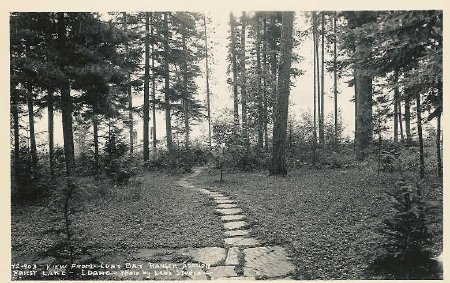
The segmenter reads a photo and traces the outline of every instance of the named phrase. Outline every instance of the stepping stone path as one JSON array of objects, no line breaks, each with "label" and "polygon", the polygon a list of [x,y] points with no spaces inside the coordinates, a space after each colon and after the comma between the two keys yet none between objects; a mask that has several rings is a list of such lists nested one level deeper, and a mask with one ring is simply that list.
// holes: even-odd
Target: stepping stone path
[{"label": "stepping stone path", "polygon": [[[143,272],[134,277],[124,276],[118,279],[148,280],[177,280],[188,279],[211,280],[244,280],[267,279],[290,279],[289,275],[295,270],[295,266],[289,261],[286,250],[279,246],[262,246],[260,242],[251,236],[251,231],[244,212],[233,199],[220,193],[204,188],[196,188],[187,180],[196,177],[203,168],[199,168],[192,174],[179,180],[178,185],[184,188],[198,191],[209,196],[217,205],[215,210],[218,215],[218,220],[224,224],[224,248],[218,247],[171,249],[141,249],[135,254],[134,259],[140,262],[147,262],[148,266],[154,269]],[[186,267],[189,262],[193,265]],[[167,266],[172,266],[170,270]]]}]

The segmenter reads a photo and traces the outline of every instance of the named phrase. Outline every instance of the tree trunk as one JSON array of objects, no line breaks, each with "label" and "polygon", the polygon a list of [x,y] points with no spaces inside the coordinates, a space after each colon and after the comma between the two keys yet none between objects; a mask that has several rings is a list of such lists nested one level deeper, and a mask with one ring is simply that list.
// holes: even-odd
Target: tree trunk
[{"label": "tree trunk", "polygon": [[334,12],[333,21],[333,67],[334,89],[334,144],[336,148],[339,142],[338,129],[338,100],[337,95],[338,97],[337,82],[337,37],[336,33],[337,23],[337,18],[336,11]]},{"label": "tree trunk", "polygon": [[246,13],[243,11],[241,19],[242,24],[241,45],[240,63],[241,71],[241,103],[242,111],[241,109],[242,117],[242,132],[244,141],[246,148],[246,159],[248,154],[249,148],[249,144],[247,116],[247,104],[246,81],[246,71],[245,60],[246,62],[245,53],[245,43],[246,21]]},{"label": "tree trunk", "polygon": [[235,31],[236,25],[236,21],[232,13],[230,11],[230,19],[231,41],[231,61],[232,65],[233,85],[233,92],[234,112],[233,110],[234,118],[234,124],[236,129],[238,129],[240,123],[239,120],[239,107],[238,90],[237,75],[237,71],[236,38]]},{"label": "tree trunk", "polygon": [[31,164],[31,168],[32,170],[31,175],[34,182],[37,178],[37,169],[38,161],[37,152],[36,141],[35,132],[34,125],[35,127],[34,118],[34,114],[32,86],[30,82],[27,85],[27,99],[28,113],[29,135],[30,142]]},{"label": "tree trunk", "polygon": [[[189,149],[190,137],[189,113],[189,94],[187,88],[188,88],[187,67],[187,63],[185,59],[182,64],[183,86],[183,96],[184,116],[185,138],[185,146],[186,150]],[[182,39],[183,53],[187,55],[187,50],[185,34],[182,34]]]},{"label": "tree trunk", "polygon": [[423,179],[425,175],[424,153],[423,135],[422,130],[422,121],[421,110],[422,112],[421,105],[421,101],[420,92],[417,92],[416,97],[416,114],[417,122],[416,120],[417,126],[418,137],[419,145],[419,175],[420,179]]},{"label": "tree trunk", "polygon": [[321,73],[320,102],[319,109],[320,107],[319,129],[319,140],[322,145],[323,145],[325,141],[324,136],[324,76],[325,72],[324,61],[325,51],[324,53],[325,43],[324,37],[325,35],[325,16],[323,12],[321,12],[321,22],[322,26],[321,31]]},{"label": "tree trunk", "polygon": [[203,14],[204,27],[205,45],[205,63],[206,83],[206,91],[207,109],[208,129],[208,142],[209,150],[213,149],[212,148],[212,144],[211,123],[211,116],[210,97],[209,76],[208,47],[207,27],[206,18],[205,14]]},{"label": "tree trunk", "polygon": [[145,12],[145,42],[144,65],[144,93],[143,116],[143,152],[144,164],[147,164],[149,157],[149,79],[150,75],[149,66],[149,58],[150,54],[149,45],[149,25],[150,27],[149,18],[149,12]]},{"label": "tree trunk", "polygon": [[[317,93],[316,108],[317,112],[318,128],[318,133],[319,141],[320,143],[321,123],[321,82],[320,77],[321,79],[320,73],[319,46],[319,42],[318,19],[316,13],[313,14],[314,20],[315,42],[315,48],[314,53],[315,51],[316,75],[315,74],[316,81]],[[317,145],[317,140],[316,143]]]},{"label": "tree trunk", "polygon": [[261,85],[262,74],[261,71],[261,50],[260,46],[261,42],[260,21],[259,14],[256,14],[256,43],[255,41],[256,47],[256,61],[257,83],[257,99],[258,113],[257,148],[262,151],[264,144],[263,145],[264,134],[264,128],[263,105],[263,97]]},{"label": "tree trunk", "polygon": [[[355,66],[356,96],[356,111],[357,109],[356,118],[357,122],[356,129],[356,155],[357,159],[361,160],[365,159],[367,154],[367,150],[371,144],[373,132],[372,117],[372,78],[364,74],[364,70],[359,66]],[[367,47],[360,46],[362,45],[357,45],[357,53],[361,54],[361,49]]]},{"label": "tree trunk", "polygon": [[272,162],[270,170],[270,175],[287,175],[286,158],[286,142],[288,109],[290,86],[290,77],[292,52],[292,42],[293,24],[294,12],[283,12],[282,17],[281,53],[278,83],[278,91],[276,106],[276,117],[274,125]]},{"label": "tree trunk", "polygon": [[397,108],[398,110],[398,117],[400,133],[400,139],[403,144],[404,140],[404,136],[403,125],[402,116],[401,101],[400,96],[397,102],[398,104]]},{"label": "tree trunk", "polygon": [[[127,87],[128,107],[128,111],[129,133],[129,140],[130,154],[132,155],[134,151],[134,143],[133,136],[134,132],[133,121],[133,109],[132,98],[131,79],[131,75],[128,71],[127,78]],[[126,33],[128,29],[127,24],[127,16],[126,12],[123,12],[123,21],[124,29],[125,33]],[[126,57],[127,63],[129,60],[129,46],[127,42],[126,41],[125,46]]]},{"label": "tree trunk", "polygon": [[171,112],[170,95],[170,87],[169,80],[170,82],[169,63],[170,49],[169,42],[169,38],[168,15],[167,11],[164,15],[164,56],[165,54],[164,63],[165,89],[165,96],[164,94],[165,102],[165,111],[166,133],[166,141],[168,150],[171,151],[173,150],[172,134],[171,117],[170,110]]},{"label": "tree trunk", "polygon": [[271,97],[272,115],[273,121],[275,118],[275,105],[277,97],[277,73],[278,65],[277,60],[276,39],[277,38],[275,33],[276,27],[276,16],[272,15],[270,23],[270,27],[272,31],[271,36],[269,36],[269,41],[271,56],[270,55],[270,60],[272,79],[272,93]]},{"label": "tree trunk", "polygon": [[[156,130],[156,101],[155,97],[156,91],[156,85],[155,78],[156,80],[154,65],[154,56],[155,50],[153,41],[152,42],[152,47],[151,45],[152,50],[151,57],[152,80],[152,117],[153,127],[152,136],[153,144],[152,142],[153,148],[153,152],[156,153],[157,148],[156,141],[157,143]],[[154,29],[153,16],[154,16],[153,12],[150,13],[151,31],[151,36],[153,40],[154,35]]]},{"label": "tree trunk", "polygon": [[406,90],[405,101],[404,100],[405,106],[405,115],[404,113],[405,126],[406,142],[409,146],[412,142],[411,125],[411,118],[410,103],[411,105],[410,98],[410,94],[409,90]]},{"label": "tree trunk", "polygon": [[394,87],[394,102],[393,100],[394,106],[394,142],[397,143],[398,141],[398,105],[399,97],[400,95],[398,85],[397,87],[398,79],[398,71],[395,71],[394,79],[394,83],[397,85]]},{"label": "tree trunk", "polygon": [[94,113],[93,118],[93,127],[94,147],[94,162],[95,164],[94,173],[96,176],[99,172],[99,165],[100,167],[99,160],[99,144],[98,125],[98,121],[99,121],[97,113]]},{"label": "tree trunk", "polygon": [[313,165],[317,164],[316,163],[316,158],[317,140],[318,136],[317,131],[317,122],[318,112],[317,105],[318,91],[318,87],[317,82],[318,84],[317,59],[318,54],[317,51],[317,38],[316,19],[316,15],[314,11],[312,14],[312,21],[313,43],[313,62],[314,60],[313,67],[314,72],[313,77],[314,92],[313,95],[314,99],[312,100],[314,101],[313,108],[313,139]]},{"label": "tree trunk", "polygon": [[443,88],[442,83],[443,82],[439,81],[438,86],[438,96],[439,102],[437,120],[436,144],[437,164],[438,172],[438,177],[441,178],[443,177],[443,168],[441,150],[441,119],[443,103]]},{"label": "tree trunk", "polygon": [[267,39],[267,35],[266,31],[267,27],[266,17],[264,17],[263,22],[263,36],[264,40],[263,43],[263,65],[262,69],[263,75],[263,95],[264,103],[263,108],[264,114],[263,112],[264,120],[264,146],[266,153],[269,149],[268,145],[269,141],[268,132],[268,99],[267,86],[268,88],[267,81],[267,42],[266,37]]},{"label": "tree trunk", "polygon": [[52,180],[56,179],[55,178],[54,163],[54,110],[53,99],[54,90],[49,88],[48,93],[48,102],[47,100],[48,106],[48,132],[49,154],[49,167]]},{"label": "tree trunk", "polygon": [[[70,82],[67,80],[65,80],[60,88],[61,98],[62,126],[63,130],[64,150],[66,170],[66,178],[69,191],[72,191],[74,187],[74,183],[72,179],[74,172],[75,163],[74,152],[74,148],[72,122],[72,103],[70,93]],[[59,13],[58,24],[58,34],[59,44],[61,48],[64,48],[66,43],[66,36],[65,13]]]},{"label": "tree trunk", "polygon": [[12,101],[11,109],[13,120],[14,143],[14,172],[16,184],[18,184],[18,179],[20,171],[20,149],[19,122],[18,103],[16,90],[12,83],[11,84],[11,97]]}]

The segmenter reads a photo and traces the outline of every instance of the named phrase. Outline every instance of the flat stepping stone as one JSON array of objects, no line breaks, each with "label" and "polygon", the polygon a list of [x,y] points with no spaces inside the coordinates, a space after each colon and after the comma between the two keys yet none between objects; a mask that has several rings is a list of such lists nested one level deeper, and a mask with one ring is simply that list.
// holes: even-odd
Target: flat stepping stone
[{"label": "flat stepping stone", "polygon": [[239,263],[239,258],[240,252],[238,247],[232,247],[228,249],[227,257],[225,263],[225,265],[230,265],[237,266]]},{"label": "flat stepping stone", "polygon": [[271,247],[264,247],[248,248],[243,250],[245,263],[244,268],[244,276],[252,276],[256,277],[261,276],[266,276],[270,278],[286,276],[295,270],[295,266],[288,260],[288,256],[286,251],[284,248],[277,246]]},{"label": "flat stepping stone", "polygon": [[211,265],[211,266],[219,264],[221,261],[225,260],[226,254],[226,252],[224,248],[214,247],[207,247],[203,248],[185,248],[178,251],[176,252],[183,255],[191,256],[193,259],[193,261]]},{"label": "flat stepping stone", "polygon": [[217,192],[209,191],[209,192],[208,194],[213,197],[226,197],[222,194]]},{"label": "flat stepping stone", "polygon": [[212,280],[225,277],[236,277],[238,276],[235,270],[235,266],[216,266],[218,267],[213,267],[208,270],[207,273],[208,274],[210,275],[211,280]]},{"label": "flat stepping stone", "polygon": [[229,231],[225,231],[225,235],[229,237],[242,236],[246,236],[250,233],[249,232],[248,230],[231,230]]},{"label": "flat stepping stone", "polygon": [[225,215],[240,214],[244,212],[239,208],[229,208],[227,209],[216,209],[216,211],[223,215]]},{"label": "flat stepping stone", "polygon": [[246,218],[245,215],[240,214],[238,215],[227,215],[221,216],[221,220],[224,221],[236,221],[241,220]]},{"label": "flat stepping stone", "polygon": [[252,238],[236,237],[232,238],[225,238],[225,243],[226,245],[235,246],[254,246],[259,245],[259,243],[256,239]]},{"label": "flat stepping stone", "polygon": [[212,196],[213,199],[217,201],[220,200],[231,200],[229,197],[225,196]]},{"label": "flat stepping stone", "polygon": [[230,199],[214,199],[217,204],[226,204],[235,203],[235,201]]},{"label": "flat stepping stone", "polygon": [[224,223],[224,226],[226,230],[235,230],[240,229],[246,226],[247,226],[247,222],[243,221],[234,221],[232,222],[228,222]]},{"label": "flat stepping stone", "polygon": [[210,191],[206,189],[199,189],[197,190],[205,194],[210,194]]},{"label": "flat stepping stone", "polygon": [[238,207],[237,204],[233,203],[229,203],[227,204],[218,204],[217,208],[234,208]]}]

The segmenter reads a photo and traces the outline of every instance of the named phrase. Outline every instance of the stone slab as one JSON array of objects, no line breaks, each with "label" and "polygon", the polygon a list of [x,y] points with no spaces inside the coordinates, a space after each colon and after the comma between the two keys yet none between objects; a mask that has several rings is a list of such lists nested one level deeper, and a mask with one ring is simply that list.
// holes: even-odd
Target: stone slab
[{"label": "stone slab", "polygon": [[220,200],[215,199],[215,202],[218,204],[226,204],[235,203],[235,201],[230,199],[218,199]]},{"label": "stone slab", "polygon": [[239,263],[239,258],[240,252],[238,247],[230,247],[228,251],[226,260],[225,261],[225,265],[230,265],[237,266]]},{"label": "stone slab", "polygon": [[256,277],[261,276],[265,276],[269,278],[280,277],[284,277],[288,275],[295,270],[295,266],[290,262],[285,249],[281,247],[277,246],[271,247],[264,247],[248,248],[243,250],[245,264],[244,267],[244,276],[252,276]]},{"label": "stone slab", "polygon": [[239,208],[231,208],[229,209],[216,209],[216,211],[223,215],[227,215],[240,214],[244,212]]},{"label": "stone slab", "polygon": [[193,258],[193,261],[211,265],[211,266],[216,265],[225,260],[226,254],[226,252],[224,248],[214,247],[206,247],[204,248],[185,248],[178,251],[179,254],[190,256]]},{"label": "stone slab", "polygon": [[239,214],[237,215],[227,215],[221,216],[221,220],[224,221],[236,221],[241,220],[246,218],[245,215]]},{"label": "stone slab", "polygon": [[243,221],[235,221],[231,222],[226,222],[223,224],[226,230],[233,230],[240,229],[246,226],[247,226],[247,222]]},{"label": "stone slab", "polygon": [[229,203],[227,204],[218,204],[217,208],[234,208],[238,207],[237,204],[233,203]]},{"label": "stone slab", "polygon": [[251,246],[255,246],[259,245],[259,241],[253,238],[235,237],[233,238],[225,238],[225,244],[229,246],[243,246],[243,247],[247,246],[247,247]]},{"label": "stone slab", "polygon": [[247,236],[250,232],[247,230],[228,230],[230,231],[225,231],[225,235],[229,237],[243,236]]},{"label": "stone slab", "polygon": [[216,266],[218,267],[213,267],[208,270],[207,269],[207,274],[209,274],[212,281],[213,280],[225,277],[237,277],[237,274],[235,270],[235,266]]}]

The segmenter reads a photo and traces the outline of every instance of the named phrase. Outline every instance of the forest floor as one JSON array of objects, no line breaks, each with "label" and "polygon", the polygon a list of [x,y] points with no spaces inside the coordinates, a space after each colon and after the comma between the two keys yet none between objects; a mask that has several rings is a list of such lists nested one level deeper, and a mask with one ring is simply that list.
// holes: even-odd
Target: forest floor
[{"label": "forest floor", "polygon": [[[374,256],[380,237],[375,230],[389,209],[389,202],[384,191],[392,188],[399,175],[391,173],[378,173],[360,168],[346,169],[304,169],[291,171],[287,177],[276,177],[260,172],[225,172],[224,182],[218,182],[219,170],[207,169],[190,182],[198,188],[207,188],[232,198],[245,213],[247,222],[251,228],[251,235],[264,246],[285,246],[296,269],[293,279],[369,279],[365,273],[368,258]],[[78,241],[84,246],[89,247],[90,257],[98,260],[125,258],[143,248],[224,247],[223,227],[214,209],[216,204],[204,194],[178,186],[176,182],[182,175],[171,176],[163,173],[149,172],[137,176],[128,185],[116,187],[110,183],[90,178],[80,179],[80,200],[83,204],[73,218],[75,234],[83,235]],[[12,239],[12,261],[18,263],[36,262],[44,258],[42,253],[57,242],[58,235],[49,236],[46,232],[55,222],[51,220],[55,215],[48,206],[37,204],[12,205],[11,233]],[[435,226],[430,227],[436,236],[433,253],[437,255],[442,251],[442,186],[427,182],[423,189],[425,198],[440,204]]]},{"label": "forest floor", "polygon": [[[365,272],[368,260],[374,257],[381,236],[375,231],[390,208],[390,203],[384,190],[390,190],[399,179],[399,175],[392,173],[377,173],[369,169],[357,168],[344,170],[338,169],[305,169],[291,171],[287,177],[278,177],[259,172],[251,173],[234,172],[224,174],[224,182],[219,182],[220,170],[211,169],[200,174],[193,183],[198,186],[213,187],[217,191],[234,198],[248,216],[254,237],[267,245],[278,245],[286,247],[293,262],[297,269],[293,278],[302,280],[319,279],[372,279]],[[433,252],[437,257],[442,251],[442,187],[427,180],[422,188],[426,200],[436,202],[439,206],[438,215],[434,215],[436,224],[429,228],[435,233]]]}]

